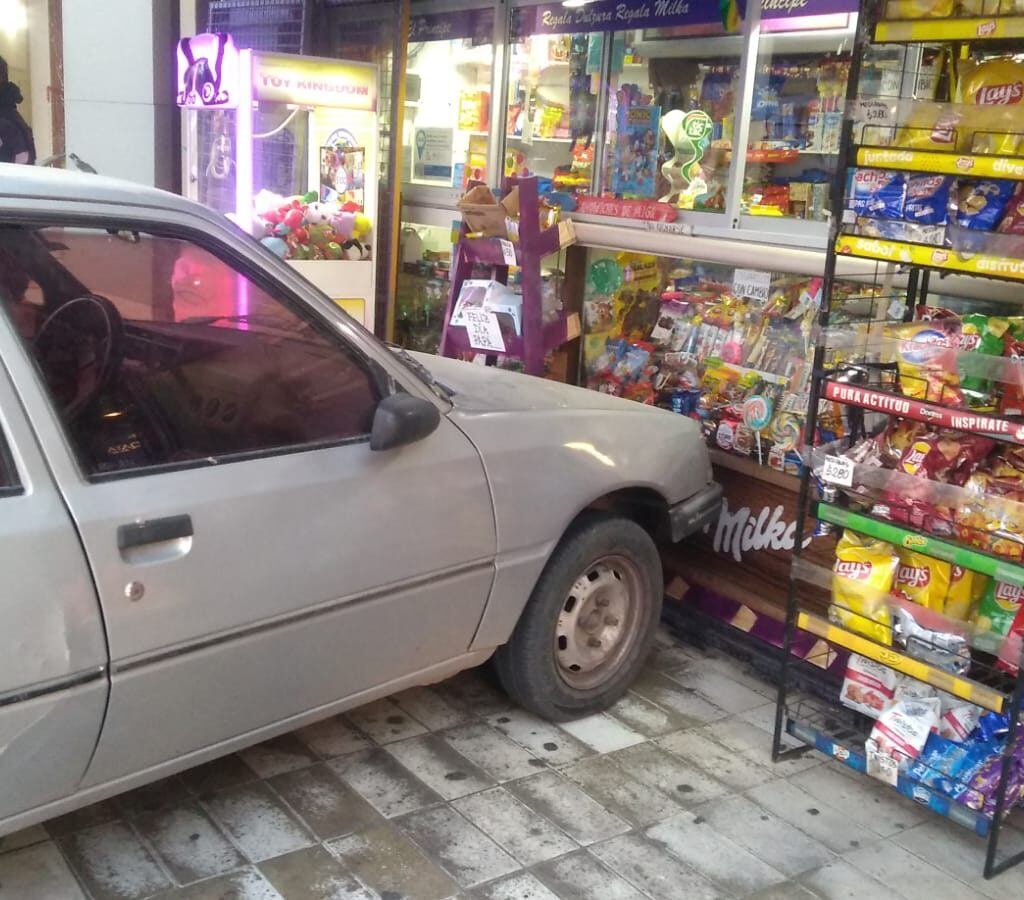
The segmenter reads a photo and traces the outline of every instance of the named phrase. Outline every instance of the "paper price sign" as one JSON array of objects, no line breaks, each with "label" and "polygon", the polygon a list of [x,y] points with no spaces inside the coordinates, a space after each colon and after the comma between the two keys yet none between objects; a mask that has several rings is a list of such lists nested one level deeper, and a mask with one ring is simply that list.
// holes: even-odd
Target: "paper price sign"
[{"label": "paper price sign", "polygon": [[860,99],[855,102],[853,109],[853,119],[858,122],[873,125],[895,125],[894,104],[889,101],[878,99]]},{"label": "paper price sign", "polygon": [[506,350],[496,315],[492,312],[480,309],[464,309],[463,318],[467,331],[469,344],[473,349],[502,353]]},{"label": "paper price sign", "polygon": [[735,296],[750,298],[762,301],[767,301],[770,295],[771,273],[744,269],[735,269],[733,279],[732,291]]},{"label": "paper price sign", "polygon": [[827,456],[824,461],[821,478],[824,482],[845,487],[852,487],[854,470],[854,464],[852,460],[842,456]]},{"label": "paper price sign", "polygon": [[509,265],[516,265],[517,263],[514,245],[513,245],[511,241],[504,239],[499,239],[499,243],[501,247],[504,262]]}]

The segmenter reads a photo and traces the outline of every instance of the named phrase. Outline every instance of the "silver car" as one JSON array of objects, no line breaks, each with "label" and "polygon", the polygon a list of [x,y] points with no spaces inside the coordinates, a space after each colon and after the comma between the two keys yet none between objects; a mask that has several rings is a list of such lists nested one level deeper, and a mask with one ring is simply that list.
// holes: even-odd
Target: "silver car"
[{"label": "silver car", "polygon": [[543,716],[562,720],[601,709],[622,694],[642,661],[660,613],[662,577],[654,536],[680,540],[715,516],[721,499],[698,428],[686,418],[560,384],[441,358],[409,356],[381,344],[283,263],[221,217],[176,196],[102,178],[0,164],[0,835],[411,686],[434,682],[492,658],[498,678],[515,701]]}]

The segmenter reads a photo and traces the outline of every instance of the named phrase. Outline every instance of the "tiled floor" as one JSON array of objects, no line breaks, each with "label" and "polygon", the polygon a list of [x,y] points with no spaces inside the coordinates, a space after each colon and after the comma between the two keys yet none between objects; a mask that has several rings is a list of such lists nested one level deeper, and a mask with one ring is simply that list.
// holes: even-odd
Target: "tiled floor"
[{"label": "tiled floor", "polygon": [[[1024,868],[984,883],[981,841],[912,803],[815,755],[771,765],[768,757],[773,690],[728,657],[679,646],[663,634],[650,665],[633,690],[608,713],[561,726],[549,725],[511,706],[480,672],[465,673],[437,687],[416,689],[0,840],[0,899],[5,900],[161,897],[176,900],[306,900],[310,898],[514,900],[622,900],[730,897],[773,898],[1003,898],[1024,895]],[[1012,831],[1008,843],[1024,843],[1024,834]]]}]

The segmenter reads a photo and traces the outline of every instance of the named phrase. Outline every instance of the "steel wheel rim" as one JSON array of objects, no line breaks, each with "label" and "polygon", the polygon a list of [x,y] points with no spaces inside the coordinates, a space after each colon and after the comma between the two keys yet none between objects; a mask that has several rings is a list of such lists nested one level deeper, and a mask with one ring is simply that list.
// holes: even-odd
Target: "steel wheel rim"
[{"label": "steel wheel rim", "polygon": [[637,621],[640,615],[642,578],[636,564],[621,555],[608,555],[597,559],[583,570],[570,588],[563,603],[555,626],[554,649],[556,668],[563,681],[571,687],[580,690],[592,689],[601,685],[617,670],[634,645],[637,637]]}]

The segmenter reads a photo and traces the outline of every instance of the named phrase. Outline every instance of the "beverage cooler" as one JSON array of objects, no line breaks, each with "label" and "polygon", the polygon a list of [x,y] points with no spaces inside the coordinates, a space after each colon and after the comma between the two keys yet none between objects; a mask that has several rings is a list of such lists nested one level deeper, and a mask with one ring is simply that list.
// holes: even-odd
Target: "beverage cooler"
[{"label": "beverage cooler", "polygon": [[378,69],[372,64],[237,49],[229,34],[202,34],[179,41],[177,104],[185,110],[183,167],[185,195],[226,215],[291,265],[369,329],[374,324],[377,179],[378,165],[377,114],[379,87]]}]

